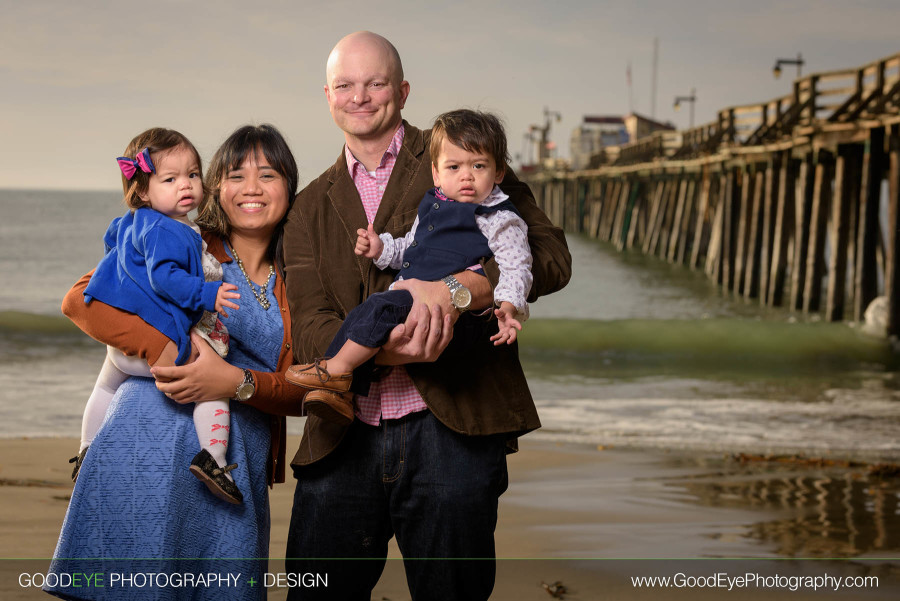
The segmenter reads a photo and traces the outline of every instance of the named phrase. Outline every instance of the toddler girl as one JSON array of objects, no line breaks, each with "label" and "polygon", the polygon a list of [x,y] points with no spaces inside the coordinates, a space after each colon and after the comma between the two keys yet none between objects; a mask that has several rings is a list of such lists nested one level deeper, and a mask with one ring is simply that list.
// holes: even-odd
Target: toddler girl
[{"label": "toddler girl", "polygon": [[[185,136],[173,130],[152,128],[136,136],[117,160],[121,171],[126,205],[132,210],[111,223],[104,237],[107,252],[98,265],[84,293],[86,303],[93,299],[137,315],[171,339],[178,347],[177,365],[189,359],[191,344],[189,332],[192,328],[223,357],[228,351],[228,334],[215,312],[227,317],[226,308],[239,309],[230,299],[240,298],[235,285],[222,283],[222,266],[209,254],[196,226],[188,217],[188,213],[197,207],[203,198],[201,162],[197,150]],[[242,503],[242,495],[228,472],[236,468],[236,464],[225,465],[230,427],[228,399],[195,403],[193,417],[201,449],[191,462],[190,471],[218,497],[234,504]],[[109,347],[107,356],[85,410],[79,454],[70,461],[75,463],[72,477],[74,481],[91,442],[99,429],[118,386],[130,376],[152,377],[146,362]]]}]

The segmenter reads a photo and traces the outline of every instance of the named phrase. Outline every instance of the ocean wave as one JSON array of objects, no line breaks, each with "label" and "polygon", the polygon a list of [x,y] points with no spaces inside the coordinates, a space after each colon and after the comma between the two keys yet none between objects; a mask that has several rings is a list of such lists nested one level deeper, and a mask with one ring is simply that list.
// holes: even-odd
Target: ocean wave
[{"label": "ocean wave", "polygon": [[15,311],[0,311],[0,334],[28,333],[42,335],[76,335],[82,333],[72,322],[62,315],[52,315]]},{"label": "ocean wave", "polygon": [[900,403],[897,398],[860,398],[856,392],[835,390],[831,399],[818,402],[785,402],[748,398],[690,399],[661,398],[595,399],[589,398],[538,402],[543,427],[532,435],[537,439],[625,448],[646,448],[736,453],[800,453],[808,455],[900,461],[900,443],[896,436],[900,422]]},{"label": "ocean wave", "polygon": [[555,364],[573,362],[579,371],[592,360],[598,368],[605,362],[658,364],[707,369],[729,364],[750,369],[754,366],[777,369],[797,369],[810,366],[847,370],[861,365],[900,368],[900,358],[887,340],[866,335],[845,324],[817,322],[794,322],[731,318],[713,318],[693,320],[668,320],[634,319],[609,321],[560,319],[529,320],[520,336],[520,345],[524,358],[531,363]]}]

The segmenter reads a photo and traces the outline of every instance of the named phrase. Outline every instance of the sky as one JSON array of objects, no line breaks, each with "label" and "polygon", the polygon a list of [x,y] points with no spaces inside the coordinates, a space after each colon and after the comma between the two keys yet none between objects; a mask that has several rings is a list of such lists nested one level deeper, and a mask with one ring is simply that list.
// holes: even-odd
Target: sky
[{"label": "sky", "polygon": [[[194,142],[206,161],[234,128],[247,123],[272,123],[284,133],[297,157],[302,183],[311,181],[339,156],[343,137],[329,115],[323,90],[325,62],[332,47],[343,35],[366,28],[390,38],[400,53],[412,92],[402,115],[414,125],[427,128],[436,115],[461,106],[493,111],[504,117],[511,154],[526,154],[524,135],[530,125],[543,125],[545,106],[563,117],[551,123],[551,137],[567,157],[570,133],[586,115],[622,115],[632,110],[650,116],[654,38],[659,46],[655,117],[686,129],[690,110],[674,111],[673,99],[696,88],[695,123],[710,122],[721,108],[766,101],[789,93],[795,69],[787,66],[780,80],[771,75],[775,59],[804,55],[804,74],[856,67],[900,52],[900,2],[889,0],[847,2],[843,0],[640,0],[607,2],[600,0],[547,0],[433,2],[333,0],[326,2],[267,0],[263,2],[150,0],[146,2],[0,0],[0,188],[77,189],[117,189],[120,185],[115,159],[134,135],[153,125],[178,129]],[[626,70],[631,63],[633,107],[629,105]]]}]

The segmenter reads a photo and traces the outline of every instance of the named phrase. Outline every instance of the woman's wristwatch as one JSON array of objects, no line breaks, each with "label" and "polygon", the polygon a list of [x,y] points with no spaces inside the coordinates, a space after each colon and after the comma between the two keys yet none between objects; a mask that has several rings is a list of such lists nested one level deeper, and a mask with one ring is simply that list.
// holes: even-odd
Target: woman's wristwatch
[{"label": "woman's wristwatch", "polygon": [[242,369],[244,377],[242,382],[237,387],[233,400],[245,402],[251,399],[255,392],[255,382],[251,371],[247,369]]}]

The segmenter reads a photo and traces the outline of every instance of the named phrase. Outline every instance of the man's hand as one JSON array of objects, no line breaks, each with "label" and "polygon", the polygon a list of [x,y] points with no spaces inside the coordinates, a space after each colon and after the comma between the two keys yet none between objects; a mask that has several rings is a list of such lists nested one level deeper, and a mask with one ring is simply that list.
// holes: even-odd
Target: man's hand
[{"label": "man's hand", "polygon": [[451,317],[451,322],[454,323],[459,316],[459,311],[452,307],[448,285],[441,281],[432,282],[415,279],[403,279],[395,282],[392,287],[395,290],[407,290],[412,296],[415,304],[424,304],[431,311],[438,310],[441,315],[447,315]]},{"label": "man's hand", "polygon": [[383,365],[401,365],[411,363],[435,361],[449,344],[453,334],[451,316],[438,309],[429,310],[427,306],[421,303],[415,303],[405,323],[397,326],[392,331],[388,341],[384,344],[376,357],[376,363]]},{"label": "man's hand", "polygon": [[369,223],[367,229],[359,228],[357,231],[358,237],[354,251],[356,255],[364,256],[371,259],[375,259],[381,255],[384,245],[380,238],[374,231],[373,224]]}]

